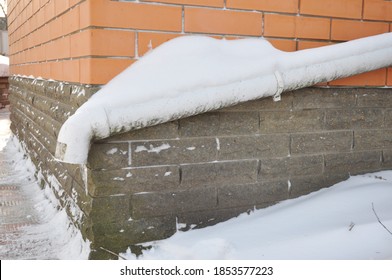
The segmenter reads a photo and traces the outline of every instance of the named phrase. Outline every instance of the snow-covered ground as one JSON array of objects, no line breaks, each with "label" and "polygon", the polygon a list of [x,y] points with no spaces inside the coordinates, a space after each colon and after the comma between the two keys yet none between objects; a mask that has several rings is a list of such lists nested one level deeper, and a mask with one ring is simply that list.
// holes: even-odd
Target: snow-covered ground
[{"label": "snow-covered ground", "polygon": [[[355,176],[330,188],[295,199],[282,202],[274,206],[247,214],[243,214],[238,217],[211,227],[185,232],[178,232],[169,239],[143,244],[152,246],[151,250],[145,251],[139,260],[156,259],[392,259],[392,234],[386,230],[392,231],[392,170],[365,175]],[[71,227],[64,211],[57,211],[54,202],[47,198],[52,196],[48,189],[41,191],[33,177],[35,170],[31,163],[25,156],[15,138],[10,138],[8,115],[3,109],[0,114],[0,152],[11,162],[15,172],[12,177],[0,178],[0,183],[20,184],[26,195],[30,197],[40,223],[24,228],[23,235],[16,241],[20,243],[13,248],[22,250],[29,248],[31,254],[24,254],[25,258],[54,258],[65,259],[78,258],[83,259],[87,257],[88,251],[87,244],[82,241],[80,233]],[[132,260],[136,257],[129,252],[124,252],[122,256]],[[33,240],[45,240],[45,242],[36,242],[36,248],[31,246]],[[381,222],[377,221],[377,214]]]},{"label": "snow-covered ground", "polygon": [[22,147],[16,137],[11,136],[10,129],[9,113],[7,109],[0,109],[0,116],[0,259],[87,259],[89,252],[89,244],[83,240],[81,234],[70,222],[65,210],[59,210],[58,204],[53,193],[47,185],[41,189],[35,176],[36,170],[32,162],[26,157]]},{"label": "snow-covered ground", "polygon": [[[271,259],[330,259],[334,260],[343,259],[357,260],[362,259],[392,259],[392,171],[381,172],[353,177],[332,187],[295,199],[282,202],[274,206],[248,214],[243,214],[238,217],[211,227],[185,232],[178,232],[169,239],[143,244],[146,246],[151,245],[152,249],[146,251],[139,259],[143,260],[156,259]],[[122,255],[128,259],[136,259],[129,251]]]}]

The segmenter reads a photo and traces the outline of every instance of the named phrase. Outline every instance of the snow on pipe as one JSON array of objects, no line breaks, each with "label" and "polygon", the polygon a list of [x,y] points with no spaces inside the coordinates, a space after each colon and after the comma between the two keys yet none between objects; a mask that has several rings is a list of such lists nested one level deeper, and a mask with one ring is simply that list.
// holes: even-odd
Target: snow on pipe
[{"label": "snow on pipe", "polygon": [[80,107],[62,126],[57,141],[56,158],[67,163],[86,164],[91,141],[106,138],[112,135],[210,111],[271,95],[278,101],[282,92],[301,88],[316,84],[362,73],[392,65],[392,32],[329,46],[294,52],[283,52],[276,49],[264,39],[219,40],[201,36],[191,36],[174,39],[162,45],[139,60],[112,80]]}]

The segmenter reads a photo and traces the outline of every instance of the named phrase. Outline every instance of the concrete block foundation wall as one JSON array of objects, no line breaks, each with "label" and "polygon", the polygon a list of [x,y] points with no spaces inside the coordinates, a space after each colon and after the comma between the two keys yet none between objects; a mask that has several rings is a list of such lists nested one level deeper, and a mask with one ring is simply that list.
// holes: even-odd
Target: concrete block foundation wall
[{"label": "concrete block foundation wall", "polygon": [[[78,85],[25,78],[11,78],[12,130],[26,146],[35,163],[43,173],[46,182],[51,185],[62,205],[68,209],[75,223],[92,243],[91,258],[111,258],[100,247],[106,248],[116,252],[124,251],[129,245],[171,236],[179,228],[203,227],[222,221],[247,211],[268,206],[285,199],[294,198],[347,179],[350,175],[392,168],[392,95],[391,89],[310,88],[284,94],[281,102],[274,102],[269,98],[249,102],[232,107],[111,137],[92,144],[87,167],[62,164],[53,159],[56,138],[60,125],[59,119],[64,119],[97,88],[82,88]],[[87,172],[87,181],[83,178]]]}]

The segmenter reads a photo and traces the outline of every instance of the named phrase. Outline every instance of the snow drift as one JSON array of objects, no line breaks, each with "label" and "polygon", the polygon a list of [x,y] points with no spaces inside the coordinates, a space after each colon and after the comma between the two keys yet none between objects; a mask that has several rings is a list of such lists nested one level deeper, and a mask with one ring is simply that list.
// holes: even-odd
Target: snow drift
[{"label": "snow drift", "polygon": [[220,40],[199,36],[191,36],[174,39],[160,46],[118,75],[85,103],[65,122],[60,131],[57,142],[56,155],[58,159],[69,163],[82,164],[86,163],[91,141],[108,137],[112,135],[202,113],[247,101],[269,96],[279,99],[282,92],[296,89],[385,67],[392,65],[392,32],[335,45],[289,53],[276,49],[264,39]]},{"label": "snow drift", "polygon": [[[226,259],[243,260],[292,260],[296,259],[309,260],[329,260],[392,259],[392,235],[388,232],[392,227],[392,171],[384,171],[375,173],[355,176],[334,186],[294,199],[284,201],[267,208],[253,211],[249,215],[245,213],[237,217],[210,227],[192,230],[185,232],[179,231],[167,239],[150,242],[141,245],[152,248],[146,251],[137,259],[144,260],[158,259],[162,260],[195,259],[202,260],[211,259],[222,260]],[[128,259],[137,258],[129,250],[122,256]]]}]

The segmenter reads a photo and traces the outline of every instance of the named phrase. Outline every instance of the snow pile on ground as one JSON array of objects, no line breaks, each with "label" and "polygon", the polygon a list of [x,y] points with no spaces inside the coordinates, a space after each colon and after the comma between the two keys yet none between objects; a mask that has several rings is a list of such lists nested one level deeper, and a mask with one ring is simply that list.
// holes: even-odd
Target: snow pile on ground
[{"label": "snow pile on ground", "polygon": [[[31,239],[42,240],[46,240],[45,244],[40,248],[36,248],[39,252],[48,252],[47,258],[62,259],[87,259],[90,252],[89,242],[84,240],[80,232],[71,222],[65,210],[59,206],[58,201],[50,187],[46,185],[41,189],[35,176],[37,174],[35,166],[26,154],[16,137],[13,136],[6,147],[6,153],[12,155],[13,166],[15,171],[21,175],[17,183],[23,182],[23,187],[27,194],[32,199],[38,218],[38,224],[26,227],[25,232],[26,242],[33,240]],[[38,171],[38,179],[42,176]],[[21,242],[25,242],[22,237]],[[15,184],[15,181],[9,183]]]},{"label": "snow pile on ground", "polygon": [[[65,210],[60,207],[54,194],[48,185],[40,187],[35,175],[41,176],[32,162],[28,157],[23,147],[15,136],[10,136],[8,110],[0,110],[0,157],[1,155],[0,167],[3,168],[0,179],[0,185],[17,186],[24,197],[29,198],[26,204],[13,207],[23,207],[22,210],[26,212],[26,226],[19,228],[20,232],[17,234],[4,234],[11,240],[1,240],[4,242],[0,249],[0,254],[3,258],[34,259],[87,259],[90,251],[89,242],[84,241],[79,230],[75,228],[69,219]],[[3,173],[8,167],[10,165],[10,172]]]},{"label": "snow pile on ground", "polygon": [[[383,226],[392,231],[392,171],[384,171],[379,173],[355,176],[330,188],[319,191],[296,199],[285,201],[268,208],[255,211],[249,215],[243,214],[238,217],[211,227],[185,232],[178,232],[169,239],[143,244],[145,246],[151,245],[152,249],[145,251],[139,259],[144,260],[155,259],[303,259],[392,259],[392,235]],[[130,259],[136,258],[128,251],[121,256]]]},{"label": "snow pile on ground", "polygon": [[3,109],[4,110],[0,110],[0,151],[2,151],[6,145],[8,141],[10,132],[9,129],[10,125],[10,121],[8,117],[9,113],[7,110]]}]

